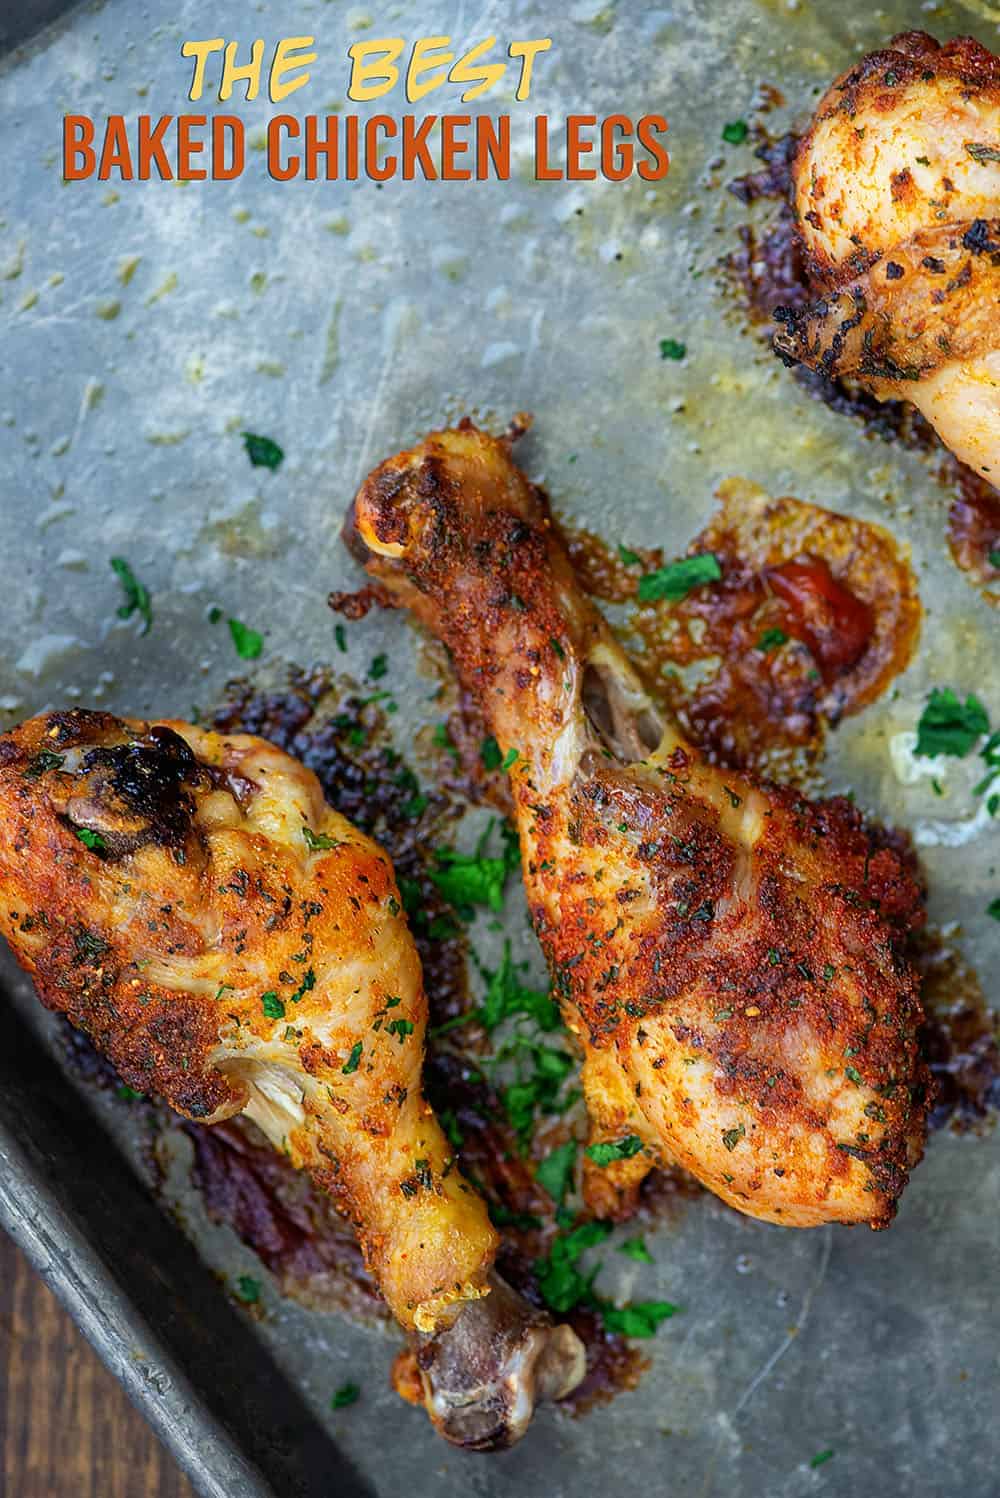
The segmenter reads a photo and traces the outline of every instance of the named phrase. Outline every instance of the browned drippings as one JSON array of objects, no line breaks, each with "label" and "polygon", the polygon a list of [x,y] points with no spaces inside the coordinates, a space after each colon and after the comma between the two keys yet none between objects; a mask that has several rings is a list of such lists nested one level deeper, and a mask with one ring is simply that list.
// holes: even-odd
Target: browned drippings
[{"label": "browned drippings", "polygon": [[911,955],[922,977],[922,992],[926,1021],[921,1042],[937,1087],[928,1123],[933,1130],[946,1125],[963,1132],[991,1121],[1000,1107],[1000,1015],[988,1006],[980,981],[953,943],[939,932],[929,932],[918,940]]},{"label": "browned drippings", "polygon": [[[722,580],[696,588],[678,603],[634,603],[622,634],[643,644],[634,657],[649,685],[712,762],[796,776],[819,755],[826,726],[854,713],[878,697],[913,656],[921,614],[914,575],[887,530],[792,498],[773,499],[748,481],[732,479],[720,486],[717,514],[690,544],[689,553],[712,553],[721,564]],[[583,585],[597,596],[616,602],[635,598],[640,575],[663,564],[660,550],[639,553],[639,565],[626,563],[589,532],[567,532],[569,551]]]},{"label": "browned drippings", "polygon": [[974,581],[983,585],[983,597],[995,606],[1000,604],[1000,492],[966,466],[951,458],[946,467],[946,476],[956,484],[958,493],[951,506],[948,521],[948,541],[954,561]]}]

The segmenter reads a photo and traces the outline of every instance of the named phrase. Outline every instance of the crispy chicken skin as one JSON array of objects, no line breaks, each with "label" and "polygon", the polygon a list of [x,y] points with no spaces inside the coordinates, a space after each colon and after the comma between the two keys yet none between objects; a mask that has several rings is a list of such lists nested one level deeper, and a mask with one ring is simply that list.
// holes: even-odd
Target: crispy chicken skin
[{"label": "crispy chicken skin", "polygon": [[[522,1365],[510,1391],[511,1368],[492,1363],[493,1388],[460,1351],[496,1313],[478,1309],[490,1295],[497,1238],[482,1200],[460,1176],[447,1141],[420,1090],[427,1005],[418,961],[388,856],[326,804],[314,774],[263,739],[206,732],[187,723],[125,721],[103,713],[72,711],[39,716],[0,738],[0,918],[3,932],[46,1003],[84,1031],[134,1088],[159,1094],[177,1111],[206,1125],[243,1111],[335,1200],[356,1227],[367,1265],[398,1321],[415,1334],[428,1364],[428,1407],[451,1439],[465,1439],[449,1425],[453,1384],[466,1394],[463,1416],[490,1445],[517,1438],[530,1416],[534,1365],[550,1348],[535,1315],[514,1316]],[[447,1388],[435,1384],[432,1363],[449,1353]],[[562,1342],[570,1363],[577,1351]]]},{"label": "crispy chicken skin", "polygon": [[827,374],[856,377],[879,398],[913,401],[963,462],[1000,485],[1000,118],[1000,60],[972,38],[959,38],[942,47],[922,31],[900,34],[846,72],[829,88],[800,144],[793,169],[798,226],[818,300],[806,310],[779,309],[775,348],[788,363],[802,362]]},{"label": "crispy chicken skin", "polygon": [[707,765],[661,714],[602,617],[578,586],[541,494],[512,463],[509,439],[495,440],[465,423],[385,462],[363,483],[348,517],[345,539],[388,599],[408,607],[447,645],[460,680],[477,702],[503,752],[518,751],[510,772],[531,912],[569,1025],[583,1045],[585,1093],[596,1140],[638,1136],[643,1151],[605,1168],[589,1166],[588,1195],[597,1211],[614,1216],[654,1161],[679,1163],[728,1203],[752,1217],[809,1227],[831,1221],[886,1226],[924,1142],[926,1077],[916,1040],[921,1011],[915,976],[899,952],[903,936],[922,919],[920,891],[900,855],[844,798],[822,802]]}]

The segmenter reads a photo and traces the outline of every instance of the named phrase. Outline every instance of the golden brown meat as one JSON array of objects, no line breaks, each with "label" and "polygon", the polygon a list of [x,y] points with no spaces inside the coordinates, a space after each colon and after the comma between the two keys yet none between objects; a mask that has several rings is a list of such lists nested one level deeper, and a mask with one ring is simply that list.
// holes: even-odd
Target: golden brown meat
[{"label": "golden brown meat", "polygon": [[793,170],[798,224],[818,298],[806,311],[777,310],[784,325],[775,338],[775,348],[788,363],[802,362],[827,374],[856,377],[880,399],[907,399],[918,407],[961,461],[1000,486],[1000,111],[1000,60],[968,36],[941,46],[928,35],[914,31],[894,37],[886,50],[870,54],[836,81],[824,97],[798,150]]},{"label": "golden brown meat", "polygon": [[888,1224],[924,1138],[926,1076],[915,1039],[921,1015],[916,979],[899,952],[902,936],[921,919],[920,892],[898,853],[843,799],[820,802],[707,765],[665,719],[593,604],[581,593],[542,497],[511,461],[510,445],[463,424],[383,463],[362,485],[349,516],[345,539],[384,592],[439,634],[508,760],[530,907],[567,1020],[584,1048],[584,1087],[597,1139],[620,1142],[621,1161],[588,1167],[591,1204],[611,1216],[654,1161],[680,1163],[732,1206],[759,1218],[801,1227],[832,1221]]},{"label": "golden brown meat", "polygon": [[0,738],[0,919],[14,953],[34,979],[42,1000],[82,1029],[135,1089],[157,1093],[186,1117],[209,1124],[243,1111],[335,1200],[356,1227],[367,1265],[397,1319],[421,1341],[428,1407],[449,1438],[475,1445],[503,1444],[524,1431],[534,1392],[556,1392],[579,1371],[579,1346],[567,1328],[556,1332],[521,1302],[505,1317],[509,1348],[496,1352],[497,1307],[509,1294],[490,1272],[498,1240],[481,1199],[461,1177],[446,1138],[420,1091],[427,1006],[420,967],[387,855],[326,804],[315,776],[286,754],[256,737],[220,735],[177,722],[142,723],[73,710],[35,718]]}]

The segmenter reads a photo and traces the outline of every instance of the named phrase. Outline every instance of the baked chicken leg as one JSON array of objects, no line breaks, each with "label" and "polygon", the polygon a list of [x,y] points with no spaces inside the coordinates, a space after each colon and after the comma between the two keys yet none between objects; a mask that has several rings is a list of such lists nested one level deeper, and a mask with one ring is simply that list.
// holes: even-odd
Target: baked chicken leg
[{"label": "baked chicken leg", "polygon": [[887,1225],[924,1139],[926,1073],[916,1045],[921,1012],[915,977],[900,953],[901,938],[921,919],[920,892],[901,858],[844,798],[822,802],[707,765],[660,712],[598,611],[580,591],[541,494],[513,464],[509,440],[495,440],[464,423],[382,463],[364,482],[349,513],[345,540],[388,599],[407,607],[446,643],[461,682],[477,703],[508,761],[530,907],[569,1026],[584,1048],[584,1089],[596,1139],[620,1142],[619,1162],[591,1170],[590,1203],[608,1216],[654,1161],[679,1163],[729,1204],[760,1219],[804,1227],[833,1221]]},{"label": "baked chicken leg", "polygon": [[923,32],[895,36],[885,50],[870,54],[836,80],[822,100],[798,150],[793,169],[798,226],[818,300],[805,310],[779,309],[775,349],[789,363],[802,362],[828,375],[853,376],[881,399],[906,399],[916,405],[962,462],[1000,487],[1000,89],[1000,60],[972,38],[959,38],[942,46]]},{"label": "baked chicken leg", "polygon": [[186,1117],[208,1125],[243,1111],[332,1197],[355,1224],[366,1262],[396,1318],[418,1340],[428,1409],[449,1439],[476,1446],[506,1444],[524,1431],[535,1395],[564,1393],[582,1374],[582,1352],[569,1328],[553,1328],[497,1281],[491,1268],[498,1240],[483,1203],[457,1170],[450,1147],[420,1090],[427,1006],[419,964],[388,857],[326,804],[314,774],[262,739],[206,732],[185,723],[124,721],[100,712],[45,714],[0,737],[0,919],[14,954],[34,979],[42,1000],[85,1032],[133,1088],[158,1094]]}]

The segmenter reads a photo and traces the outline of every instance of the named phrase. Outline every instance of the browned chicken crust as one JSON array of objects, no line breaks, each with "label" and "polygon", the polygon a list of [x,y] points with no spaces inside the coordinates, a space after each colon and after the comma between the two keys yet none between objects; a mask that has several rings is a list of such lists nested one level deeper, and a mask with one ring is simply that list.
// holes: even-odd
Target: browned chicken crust
[{"label": "browned chicken crust", "polygon": [[431,1331],[452,1304],[484,1294],[497,1240],[482,1202],[463,1179],[420,1088],[427,999],[389,858],[327,805],[312,773],[270,744],[248,736],[223,736],[180,723],[131,723],[103,713],[73,711],[39,717],[0,737],[0,917],[12,948],[48,1006],[67,1014],[137,1090],[156,1092],[183,1115],[207,1124],[244,1111],[332,1196],[356,1226],[368,1267],[402,1325]]},{"label": "browned chicken crust", "polygon": [[904,857],[843,798],[821,802],[708,765],[681,737],[646,691],[599,612],[580,591],[541,494],[512,463],[509,440],[495,440],[464,422],[383,463],[362,485],[349,517],[345,538],[387,597],[408,607],[446,643],[458,674],[508,758],[531,912],[569,1025],[584,1046],[584,1087],[597,1139],[641,1141],[641,1152],[604,1168],[590,1166],[591,1203],[611,1216],[654,1161],[679,1163],[730,1204],[755,1217],[801,1227],[833,1221],[887,1224],[924,1140],[927,1076],[916,1045],[921,1013],[916,978],[901,954],[902,939],[922,918],[921,894]]},{"label": "browned chicken crust", "polygon": [[867,56],[830,86],[799,146],[792,171],[799,230],[818,300],[805,311],[779,307],[775,349],[789,363],[801,362],[828,375],[860,378],[879,399],[907,398],[919,407],[962,461],[996,481],[1000,468],[1000,318],[1000,60],[971,37],[958,38],[942,46],[923,32],[895,36],[886,49]]}]

